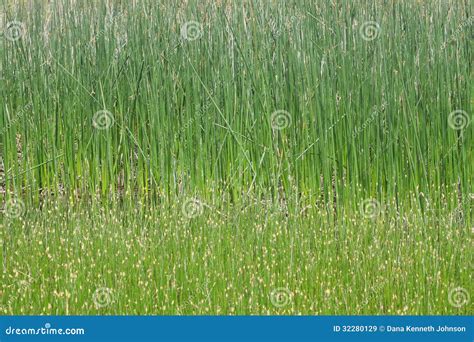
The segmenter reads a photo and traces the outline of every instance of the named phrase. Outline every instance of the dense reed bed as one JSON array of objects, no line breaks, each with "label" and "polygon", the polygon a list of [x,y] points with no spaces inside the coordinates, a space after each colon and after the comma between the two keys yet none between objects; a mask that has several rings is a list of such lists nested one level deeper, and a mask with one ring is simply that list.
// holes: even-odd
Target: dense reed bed
[{"label": "dense reed bed", "polygon": [[473,311],[469,295],[472,291],[473,164],[472,5],[469,0],[431,1],[151,1],[2,1],[0,141],[0,199],[2,203],[1,232],[3,271],[1,288],[2,313],[73,313],[352,314],[463,314]]}]

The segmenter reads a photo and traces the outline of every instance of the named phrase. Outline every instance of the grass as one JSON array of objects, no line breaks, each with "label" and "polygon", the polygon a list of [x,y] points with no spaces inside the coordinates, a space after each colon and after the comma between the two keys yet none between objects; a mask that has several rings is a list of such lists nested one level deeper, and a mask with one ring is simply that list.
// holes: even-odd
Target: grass
[{"label": "grass", "polygon": [[0,109],[0,199],[3,203],[1,234],[3,268],[0,303],[3,314],[164,314],[472,314],[472,237],[473,164],[472,6],[469,1],[328,2],[324,1],[190,1],[184,4],[163,1],[91,2],[67,0],[51,3],[4,1],[1,61],[3,103]]},{"label": "grass", "polygon": [[[309,209],[304,215],[296,214],[285,215],[278,206],[251,205],[218,216],[212,208],[204,207],[201,215],[190,219],[181,214],[181,206],[147,208],[143,203],[129,203],[123,206],[103,208],[99,205],[74,207],[66,205],[57,205],[32,214],[28,219],[8,230],[4,250],[8,251],[8,273],[3,275],[7,299],[4,303],[3,313],[32,314],[336,314],[468,314],[468,307],[457,308],[448,304],[448,295],[454,285],[462,285],[471,291],[471,274],[460,267],[469,265],[469,234],[460,229],[445,230],[450,223],[434,216],[423,219],[419,212],[398,220],[393,209],[384,218],[373,220],[357,215],[341,215],[336,227],[324,210]],[[94,301],[94,292],[102,288],[110,290]],[[271,296],[274,290],[282,291],[280,302]]]}]

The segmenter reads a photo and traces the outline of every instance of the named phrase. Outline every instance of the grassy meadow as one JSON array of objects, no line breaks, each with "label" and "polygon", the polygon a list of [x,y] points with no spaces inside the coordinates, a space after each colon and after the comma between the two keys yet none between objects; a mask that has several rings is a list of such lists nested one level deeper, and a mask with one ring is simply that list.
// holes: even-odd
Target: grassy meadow
[{"label": "grassy meadow", "polygon": [[331,1],[313,0],[125,1],[93,0],[21,1],[1,0],[0,62],[2,102],[0,108],[0,230],[2,273],[0,277],[0,314],[220,314],[224,315],[259,314],[385,314],[472,315],[474,211],[473,59],[474,6],[470,0],[396,0]]}]

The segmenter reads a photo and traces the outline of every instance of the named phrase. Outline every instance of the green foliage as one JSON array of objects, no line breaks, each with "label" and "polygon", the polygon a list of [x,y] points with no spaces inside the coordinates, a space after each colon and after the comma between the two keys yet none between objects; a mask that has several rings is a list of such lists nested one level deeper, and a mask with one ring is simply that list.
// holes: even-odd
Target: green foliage
[{"label": "green foliage", "polygon": [[[27,307],[24,300],[4,313],[89,313],[92,290],[100,278],[129,299],[116,306],[116,313],[269,313],[268,288],[284,286],[296,292],[291,313],[466,313],[445,303],[449,288],[471,286],[472,255],[467,247],[472,241],[473,145],[472,100],[472,5],[469,0],[432,1],[316,1],[312,0],[276,1],[38,1],[17,3],[7,0],[2,3],[4,30],[0,49],[2,104],[0,108],[0,200],[5,204],[1,219],[4,268],[2,292],[8,293],[22,261],[38,268],[35,275],[43,278],[59,274],[56,290],[68,288],[69,307],[36,284]],[[186,307],[184,303],[197,286],[217,281],[211,304],[203,297]],[[191,198],[204,205],[205,213],[185,219],[180,207]],[[359,303],[383,276],[385,285],[377,286],[364,308]],[[73,286],[66,270],[56,268],[64,264],[73,268],[78,278]],[[138,229],[146,238],[147,249],[134,239]],[[278,211],[278,219],[264,216],[269,207]],[[324,301],[326,288],[334,298]],[[224,278],[234,287],[227,290]],[[77,225],[69,219],[78,216]],[[48,261],[40,253],[49,253]]]}]

